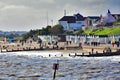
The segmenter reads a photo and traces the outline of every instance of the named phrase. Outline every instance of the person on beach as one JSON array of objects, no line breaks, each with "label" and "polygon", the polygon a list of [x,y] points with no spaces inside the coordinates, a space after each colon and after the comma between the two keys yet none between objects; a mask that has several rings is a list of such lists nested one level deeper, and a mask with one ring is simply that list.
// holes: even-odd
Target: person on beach
[{"label": "person on beach", "polygon": [[92,55],[94,51],[94,50],[92,47]]},{"label": "person on beach", "polygon": [[115,43],[116,42],[112,42],[112,46],[114,47]]}]

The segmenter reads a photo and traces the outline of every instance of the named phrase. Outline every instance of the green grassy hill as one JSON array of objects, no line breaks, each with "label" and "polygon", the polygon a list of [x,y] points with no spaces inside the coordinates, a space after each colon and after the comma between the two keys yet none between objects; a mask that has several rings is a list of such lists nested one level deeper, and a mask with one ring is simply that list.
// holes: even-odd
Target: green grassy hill
[{"label": "green grassy hill", "polygon": [[109,28],[104,28],[106,29],[100,28],[102,29],[89,30],[84,30],[84,32],[82,33],[86,34],[99,35],[110,35],[108,36],[113,35],[120,35],[120,25],[119,27]]}]

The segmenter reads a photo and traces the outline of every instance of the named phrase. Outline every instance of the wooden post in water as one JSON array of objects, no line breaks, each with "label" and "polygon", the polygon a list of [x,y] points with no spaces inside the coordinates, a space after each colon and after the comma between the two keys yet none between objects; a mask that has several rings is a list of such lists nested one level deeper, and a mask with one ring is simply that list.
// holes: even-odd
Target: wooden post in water
[{"label": "wooden post in water", "polygon": [[75,53],[75,58],[77,55],[77,53]]},{"label": "wooden post in water", "polygon": [[82,53],[82,56],[84,56],[84,53]]},{"label": "wooden post in water", "polygon": [[54,71],[53,80],[55,80],[56,74],[57,69],[58,71],[59,63],[57,59],[57,63],[54,63],[53,66]]},{"label": "wooden post in water", "polygon": [[61,54],[61,57],[63,57],[63,54]]}]

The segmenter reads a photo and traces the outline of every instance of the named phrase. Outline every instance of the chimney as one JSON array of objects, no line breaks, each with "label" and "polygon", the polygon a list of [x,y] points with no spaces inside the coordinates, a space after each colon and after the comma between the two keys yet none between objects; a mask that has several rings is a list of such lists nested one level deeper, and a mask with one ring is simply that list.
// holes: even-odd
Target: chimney
[{"label": "chimney", "polygon": [[111,13],[109,9],[108,8],[108,13]]},{"label": "chimney", "polygon": [[66,10],[64,10],[64,16],[66,16]]}]

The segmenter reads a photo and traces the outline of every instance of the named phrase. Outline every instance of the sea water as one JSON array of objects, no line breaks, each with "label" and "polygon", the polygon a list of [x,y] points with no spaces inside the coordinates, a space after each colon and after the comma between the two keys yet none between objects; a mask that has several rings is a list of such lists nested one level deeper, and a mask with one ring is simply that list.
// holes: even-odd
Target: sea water
[{"label": "sea water", "polygon": [[[69,53],[48,51],[29,51],[25,52],[10,52],[0,53],[0,80],[53,80],[53,76],[54,72],[53,68],[53,64],[59,62],[59,68],[56,72],[56,76],[55,80],[120,80],[120,56],[101,57],[68,57]],[[61,54],[63,54],[62,58],[61,55]]]}]

